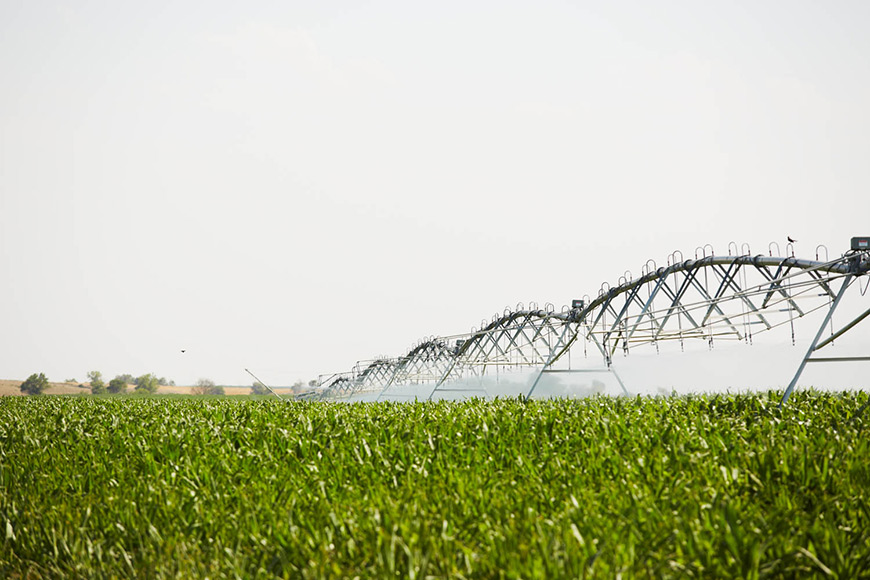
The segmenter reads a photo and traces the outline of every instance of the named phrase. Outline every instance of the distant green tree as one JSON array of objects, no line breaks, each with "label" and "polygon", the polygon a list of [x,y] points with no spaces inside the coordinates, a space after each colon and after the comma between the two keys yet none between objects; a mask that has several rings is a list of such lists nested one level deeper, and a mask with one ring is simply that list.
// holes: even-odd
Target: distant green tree
[{"label": "distant green tree", "polygon": [[217,385],[213,387],[209,393],[210,395],[219,396],[223,396],[225,395],[225,391],[224,387],[220,385]]},{"label": "distant green tree", "polygon": [[125,393],[127,388],[128,383],[121,376],[117,376],[110,381],[106,390],[110,393],[116,394],[121,393]]},{"label": "distant green tree", "polygon": [[313,388],[318,386],[319,384],[319,380],[317,379],[313,379],[308,382],[308,386]]},{"label": "distant green tree", "polygon": [[89,380],[92,394],[102,394],[106,392],[106,388],[100,371],[91,371],[87,373]]},{"label": "distant green tree", "polygon": [[251,390],[251,394],[256,395],[265,395],[269,394],[269,391],[265,385],[258,381],[254,381]]},{"label": "distant green tree", "polygon": [[135,385],[136,378],[134,377],[130,374],[124,374],[116,376],[116,378],[121,379],[126,384],[133,384]]},{"label": "distant green tree", "polygon": [[150,373],[141,376],[136,379],[136,391],[142,393],[150,393],[152,394],[157,392],[159,386],[159,382],[156,376]]},{"label": "distant green tree", "polygon": [[43,373],[38,374],[34,373],[27,378],[20,386],[21,391],[29,395],[37,395],[42,394],[45,389],[49,386],[49,382]]}]

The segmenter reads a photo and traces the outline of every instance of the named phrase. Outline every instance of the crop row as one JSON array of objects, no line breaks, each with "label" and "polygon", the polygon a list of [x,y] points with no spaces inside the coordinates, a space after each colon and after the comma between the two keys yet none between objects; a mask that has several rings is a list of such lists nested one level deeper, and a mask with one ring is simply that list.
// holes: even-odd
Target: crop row
[{"label": "crop row", "polygon": [[868,398],[864,393],[809,393],[799,393],[779,416],[776,393],[658,398],[593,398],[577,401],[468,400],[463,402],[350,404],[218,399],[4,398],[0,407],[0,576],[73,577],[455,577],[785,577],[811,575],[851,578],[870,577],[870,449],[864,429],[868,419],[855,414]]}]

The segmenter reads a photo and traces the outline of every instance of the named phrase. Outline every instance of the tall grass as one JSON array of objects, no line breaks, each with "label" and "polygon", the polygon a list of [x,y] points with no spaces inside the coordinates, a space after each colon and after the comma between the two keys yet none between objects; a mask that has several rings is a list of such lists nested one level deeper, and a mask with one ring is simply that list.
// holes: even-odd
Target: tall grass
[{"label": "tall grass", "polygon": [[865,417],[850,419],[867,398],[864,394],[798,393],[779,417],[776,394],[753,395],[665,398],[598,398],[524,403],[519,400],[413,403],[348,404],[218,399],[7,398],[0,401],[0,574],[7,577],[322,577],[654,577],[659,578],[870,577],[870,456]]}]

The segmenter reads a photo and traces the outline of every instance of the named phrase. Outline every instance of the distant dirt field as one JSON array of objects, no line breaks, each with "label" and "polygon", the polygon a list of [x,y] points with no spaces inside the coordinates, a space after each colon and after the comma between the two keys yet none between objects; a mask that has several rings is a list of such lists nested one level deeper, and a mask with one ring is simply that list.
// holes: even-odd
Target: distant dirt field
[{"label": "distant dirt field", "polygon": [[[43,394],[59,395],[90,394],[90,389],[88,383],[84,383],[86,388],[79,388],[77,383],[51,382],[49,387]],[[6,380],[0,379],[0,397],[5,396],[21,396],[24,394],[20,390],[20,386],[23,380]],[[192,387],[186,386],[178,386],[174,387],[166,386],[160,386],[158,390],[158,394],[191,394]],[[250,394],[250,387],[225,387],[225,395],[245,395]],[[128,385],[128,393],[133,391],[133,385]]]},{"label": "distant dirt field", "polygon": [[[51,382],[49,387],[43,392],[46,394],[69,394],[90,393],[89,388],[85,389],[78,388],[77,383],[65,383]],[[0,396],[18,396],[23,394],[20,390],[20,386],[24,380],[4,380],[0,379]]]}]

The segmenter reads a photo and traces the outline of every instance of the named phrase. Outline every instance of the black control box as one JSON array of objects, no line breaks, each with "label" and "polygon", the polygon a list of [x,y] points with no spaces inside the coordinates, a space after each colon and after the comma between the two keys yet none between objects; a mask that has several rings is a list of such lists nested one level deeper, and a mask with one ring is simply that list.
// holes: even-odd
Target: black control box
[{"label": "black control box", "polygon": [[853,237],[851,240],[851,250],[864,250],[862,251],[870,250],[870,237]]}]

